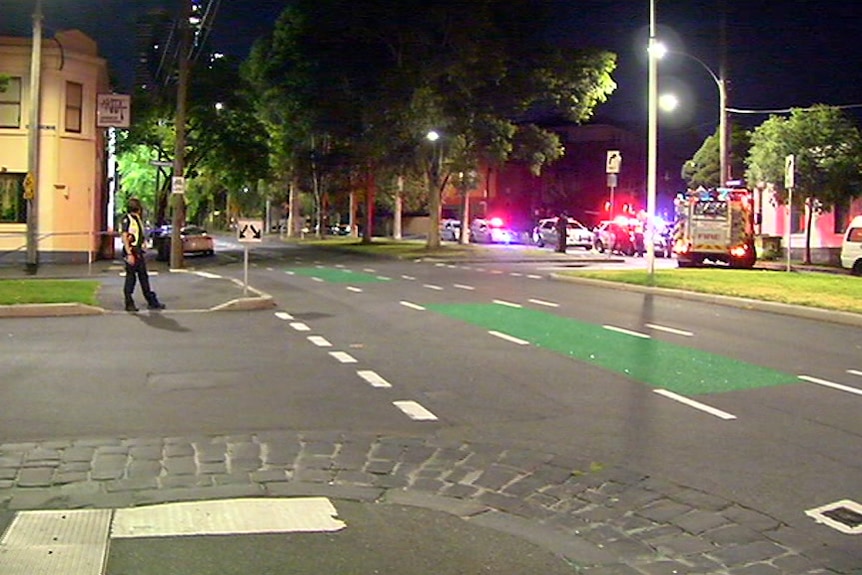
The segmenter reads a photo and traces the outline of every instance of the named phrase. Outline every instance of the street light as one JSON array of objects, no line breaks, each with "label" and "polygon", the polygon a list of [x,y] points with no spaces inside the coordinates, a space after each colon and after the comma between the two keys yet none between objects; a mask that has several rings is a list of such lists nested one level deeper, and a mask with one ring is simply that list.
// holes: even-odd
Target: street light
[{"label": "street light", "polygon": [[647,259],[647,267],[650,285],[654,283],[655,261],[655,248],[652,240],[653,234],[656,209],[657,159],[658,88],[658,59],[661,55],[657,52],[656,29],[656,17],[655,0],[650,0],[649,9],[648,73],[648,130],[647,193],[646,251]]},{"label": "street light", "polygon": [[429,208],[430,216],[428,240],[428,246],[434,248],[439,247],[440,243],[440,235],[438,231],[440,223],[441,201],[440,179],[442,170],[442,154],[440,148],[440,142],[441,134],[434,130],[430,130],[425,137],[433,146],[432,157],[430,167],[430,179]]},{"label": "street light", "polygon": [[36,0],[33,18],[31,57],[30,88],[30,111],[28,137],[28,171],[29,189],[27,193],[26,246],[26,269],[28,273],[33,274],[37,273],[39,256],[38,247],[38,209],[40,156],[39,145],[41,94],[41,64],[42,22],[43,18],[41,0]]}]

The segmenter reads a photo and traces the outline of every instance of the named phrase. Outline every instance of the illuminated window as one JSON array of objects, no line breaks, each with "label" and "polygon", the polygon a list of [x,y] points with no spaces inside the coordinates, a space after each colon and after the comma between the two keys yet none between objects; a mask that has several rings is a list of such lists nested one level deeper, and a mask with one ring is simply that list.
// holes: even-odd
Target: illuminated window
[{"label": "illuminated window", "polygon": [[66,82],[66,93],[65,128],[67,132],[81,133],[82,127],[83,85],[72,82]]},{"label": "illuminated window", "polygon": [[20,128],[21,116],[21,77],[14,77],[8,79],[4,89],[0,86],[0,128]]},{"label": "illuminated window", "polygon": [[0,175],[0,222],[5,223],[26,223],[26,202],[24,198],[24,191],[23,186],[24,174],[14,174],[4,173]]}]

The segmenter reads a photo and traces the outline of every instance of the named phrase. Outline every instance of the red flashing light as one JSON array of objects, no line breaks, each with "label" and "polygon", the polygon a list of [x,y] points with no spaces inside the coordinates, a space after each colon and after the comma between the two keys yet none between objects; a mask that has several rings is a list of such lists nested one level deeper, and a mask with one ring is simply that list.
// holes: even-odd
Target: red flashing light
[{"label": "red flashing light", "polygon": [[498,217],[493,217],[489,222],[492,227],[496,227],[497,228],[502,227],[504,223],[502,219]]}]

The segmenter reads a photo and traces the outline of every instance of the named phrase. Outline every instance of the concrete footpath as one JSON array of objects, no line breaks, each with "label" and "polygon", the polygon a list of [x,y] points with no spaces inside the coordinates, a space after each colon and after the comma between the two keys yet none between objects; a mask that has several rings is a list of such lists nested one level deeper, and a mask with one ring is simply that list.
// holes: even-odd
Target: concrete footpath
[{"label": "concrete footpath", "polygon": [[[842,534],[805,516],[792,525],[710,493],[618,466],[605,467],[559,454],[432,436],[407,437],[343,432],[264,432],[222,436],[85,438],[0,445],[0,574],[126,575],[305,574],[335,573],[462,574],[484,573],[699,574],[725,575],[862,573],[862,545],[857,536]],[[273,503],[311,497],[330,503],[343,527],[334,531],[268,533],[227,531],[183,536],[112,537],[118,512],[169,502],[235,501],[265,498]],[[272,297],[210,272],[170,272],[155,264],[153,283],[169,314],[275,307]],[[101,281],[103,306],[85,313],[122,313],[121,265],[107,261],[98,268],[58,267],[38,277],[87,277]],[[213,517],[203,514],[193,523],[203,529]],[[238,513],[251,522],[257,515]],[[85,515],[64,510],[87,510]]]}]

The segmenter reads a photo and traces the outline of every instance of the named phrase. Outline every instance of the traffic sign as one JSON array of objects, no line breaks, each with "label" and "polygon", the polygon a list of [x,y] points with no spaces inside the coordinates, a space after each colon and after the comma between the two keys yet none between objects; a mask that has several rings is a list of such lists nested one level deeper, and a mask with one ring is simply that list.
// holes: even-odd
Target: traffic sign
[{"label": "traffic sign", "polygon": [[238,241],[246,243],[258,243],[262,242],[262,232],[264,228],[263,221],[259,220],[245,220],[239,219],[237,222]]},{"label": "traffic sign", "polygon": [[606,169],[606,174],[618,174],[620,171],[622,158],[620,150],[607,150]]},{"label": "traffic sign", "polygon": [[790,189],[795,187],[795,156],[792,154],[790,154],[785,157],[785,189]]},{"label": "traffic sign", "polygon": [[184,194],[185,190],[185,178],[181,176],[173,176],[172,179],[172,194]]}]

